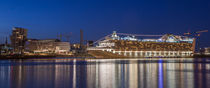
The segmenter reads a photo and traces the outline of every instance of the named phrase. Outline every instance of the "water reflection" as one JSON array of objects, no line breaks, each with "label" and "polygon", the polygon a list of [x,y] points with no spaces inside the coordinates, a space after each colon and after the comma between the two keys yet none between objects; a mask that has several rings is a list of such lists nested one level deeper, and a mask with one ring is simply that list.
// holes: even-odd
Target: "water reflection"
[{"label": "water reflection", "polygon": [[93,59],[95,60],[88,59],[84,60],[80,59],[73,59],[35,60],[20,60],[16,61],[8,60],[0,60],[0,88],[85,88],[83,87],[92,88],[157,88],[155,87],[162,88],[166,87],[175,88],[199,88],[210,87],[210,59],[176,59],[178,58],[172,59],[152,59],[146,58],[148,59],[99,59],[101,60]]}]

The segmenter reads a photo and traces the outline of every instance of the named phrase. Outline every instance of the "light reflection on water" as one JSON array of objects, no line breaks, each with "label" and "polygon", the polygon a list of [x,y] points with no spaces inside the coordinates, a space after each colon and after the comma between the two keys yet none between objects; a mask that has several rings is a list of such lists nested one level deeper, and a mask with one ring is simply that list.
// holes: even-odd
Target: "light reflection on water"
[{"label": "light reflection on water", "polygon": [[85,88],[83,87],[92,88],[158,88],[162,88],[166,87],[175,88],[195,88],[210,87],[210,59],[200,59],[186,58],[188,59],[181,58],[159,59],[150,58],[142,59],[85,59],[87,60],[81,59],[64,59],[60,58],[58,59],[51,59],[43,60],[45,59],[35,60],[0,60],[0,88],[61,88]]}]

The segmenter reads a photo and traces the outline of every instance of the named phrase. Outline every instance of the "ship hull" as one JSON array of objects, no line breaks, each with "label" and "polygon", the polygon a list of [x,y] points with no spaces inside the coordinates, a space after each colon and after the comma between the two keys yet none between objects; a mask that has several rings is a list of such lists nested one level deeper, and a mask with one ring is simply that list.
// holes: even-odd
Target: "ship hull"
[{"label": "ship hull", "polygon": [[[113,46],[109,47],[96,47],[88,48],[89,51],[95,51],[93,50],[101,51],[101,53],[105,53],[108,52],[113,54],[115,54],[111,56],[114,58],[113,56],[116,55],[116,57],[127,57],[131,58],[148,57],[165,58],[176,58],[189,57],[193,57],[194,53],[195,46],[194,43],[188,43],[184,42],[180,43],[176,43],[160,42],[144,42],[134,41],[116,40],[110,40],[108,41],[109,45],[111,42]],[[104,56],[109,56],[105,54]]]}]

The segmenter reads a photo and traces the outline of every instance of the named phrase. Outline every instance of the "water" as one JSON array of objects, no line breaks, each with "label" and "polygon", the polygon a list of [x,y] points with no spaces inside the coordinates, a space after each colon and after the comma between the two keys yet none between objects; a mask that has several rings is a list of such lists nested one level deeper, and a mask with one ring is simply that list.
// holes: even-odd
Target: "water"
[{"label": "water", "polygon": [[0,88],[164,88],[198,88],[210,88],[210,58],[203,59],[183,58],[158,59],[144,58],[146,59],[85,59],[87,60],[81,59],[67,59],[60,58],[56,59],[50,59],[28,60],[0,60]]}]

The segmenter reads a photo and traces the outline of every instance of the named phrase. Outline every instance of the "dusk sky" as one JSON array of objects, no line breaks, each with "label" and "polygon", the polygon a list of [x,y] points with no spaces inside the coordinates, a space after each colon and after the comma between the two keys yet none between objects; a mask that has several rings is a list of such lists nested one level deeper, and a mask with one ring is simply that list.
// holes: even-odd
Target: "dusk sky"
[{"label": "dusk sky", "polygon": [[[84,1],[80,0],[0,0],[0,33],[1,37],[8,35],[11,33],[13,27],[22,27],[28,29],[28,38],[38,38],[42,39],[55,38],[58,33],[68,33],[72,32],[72,36],[71,38],[74,43],[79,37],[79,30],[82,29],[84,30],[84,34],[85,40],[96,40],[106,35],[111,33],[115,30],[119,32],[125,33],[144,34],[166,34],[164,33],[182,34],[190,30],[192,32],[203,30],[209,30],[210,26],[210,0],[136,0],[138,1],[130,0],[92,0],[88,0]],[[210,42],[210,32],[202,34],[201,37],[202,41]]]}]

